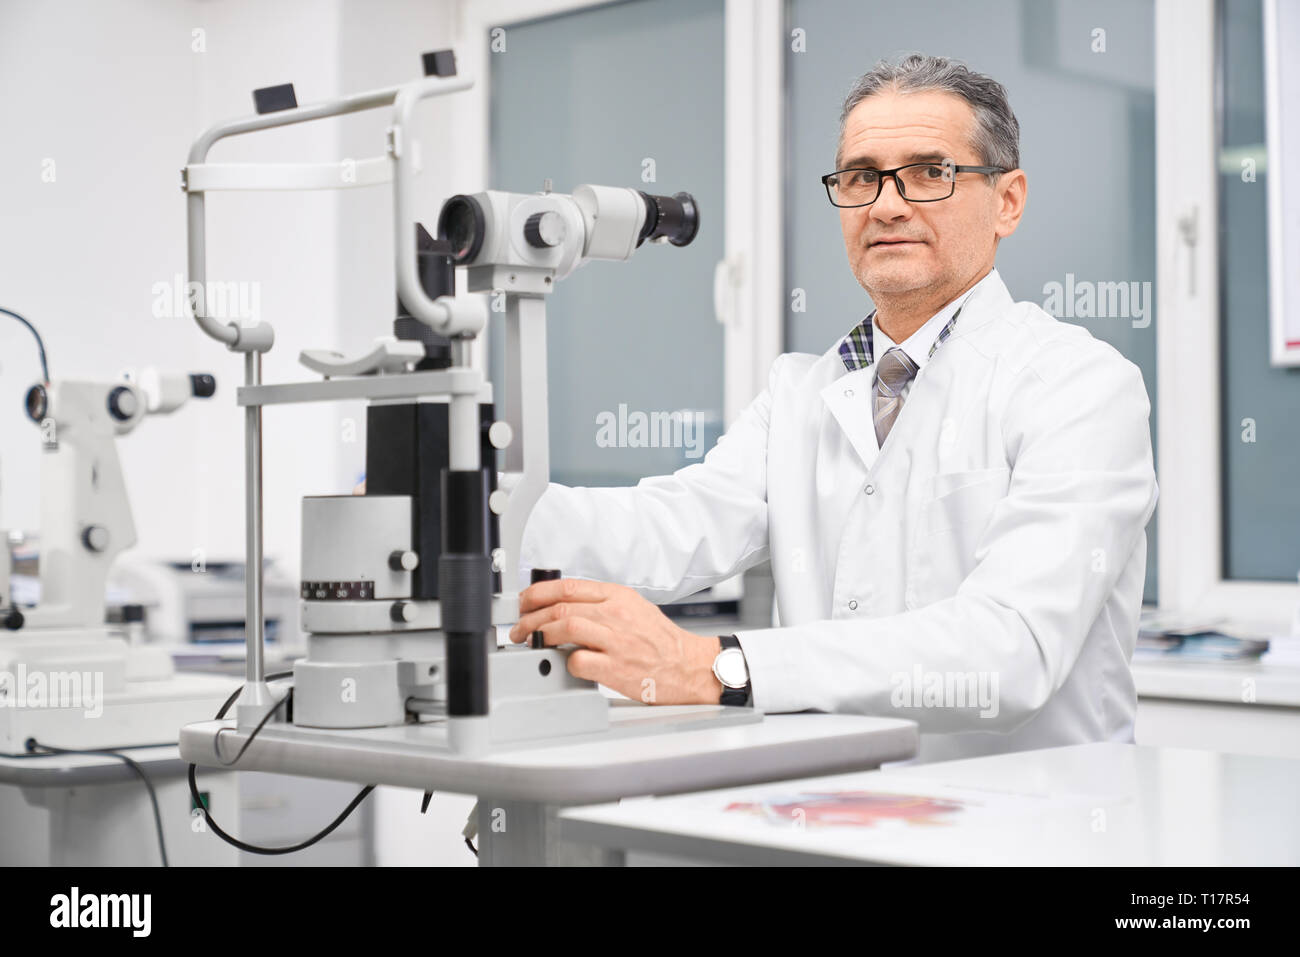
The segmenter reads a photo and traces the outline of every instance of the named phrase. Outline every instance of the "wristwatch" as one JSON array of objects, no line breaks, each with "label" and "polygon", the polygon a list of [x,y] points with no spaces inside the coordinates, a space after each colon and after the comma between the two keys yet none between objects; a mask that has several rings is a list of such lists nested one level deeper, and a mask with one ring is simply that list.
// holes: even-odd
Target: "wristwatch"
[{"label": "wristwatch", "polygon": [[745,706],[750,704],[751,686],[747,662],[736,635],[719,636],[722,650],[715,658],[712,669],[715,676],[724,687],[719,700],[721,705]]}]

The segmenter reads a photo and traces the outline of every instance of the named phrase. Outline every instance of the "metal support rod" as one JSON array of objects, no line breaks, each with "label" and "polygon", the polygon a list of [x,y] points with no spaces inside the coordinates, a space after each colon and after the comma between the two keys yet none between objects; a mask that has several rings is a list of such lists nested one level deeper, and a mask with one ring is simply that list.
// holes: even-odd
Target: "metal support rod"
[{"label": "metal support rod", "polygon": [[429,77],[401,86],[393,99],[393,121],[389,131],[389,154],[392,159],[392,180],[394,243],[396,258],[396,288],[401,301],[410,314],[443,335],[454,336],[461,332],[476,333],[482,326],[452,312],[427,295],[419,278],[415,223],[412,211],[417,193],[415,179],[417,174],[411,153],[412,145],[403,141],[414,128],[414,109],[422,99],[471,88],[473,81],[465,77]]},{"label": "metal support rod", "polygon": [[481,448],[480,405],[477,395],[472,393],[454,393],[450,395],[449,422],[449,469],[456,471],[478,471],[481,467]]},{"label": "metal support rod", "polygon": [[[264,678],[263,554],[262,473],[262,409],[256,405],[245,409],[246,421],[245,450],[246,482],[246,554],[250,567],[246,573],[246,615],[250,642],[247,654],[246,677],[249,682],[260,683]],[[261,353],[246,354],[246,385],[261,385]]]},{"label": "metal support rod", "polygon": [[[265,623],[263,605],[264,572],[263,555],[262,410],[260,406],[250,406],[245,409],[245,507],[246,559],[245,580],[246,685],[237,710],[239,727],[255,726],[275,700],[265,682],[264,647]],[[256,386],[261,384],[261,354],[257,352],[245,353],[245,385]]]},{"label": "metal support rod", "polygon": [[473,337],[458,336],[450,340],[452,367],[473,368]]},{"label": "metal support rod", "polygon": [[503,591],[522,591],[529,581],[519,578],[519,565],[524,528],[530,513],[547,488],[549,472],[549,434],[547,372],[546,306],[544,297],[508,295],[506,312],[505,419],[513,431],[514,439],[504,452],[504,471],[518,476],[500,523],[504,563],[501,570]]}]

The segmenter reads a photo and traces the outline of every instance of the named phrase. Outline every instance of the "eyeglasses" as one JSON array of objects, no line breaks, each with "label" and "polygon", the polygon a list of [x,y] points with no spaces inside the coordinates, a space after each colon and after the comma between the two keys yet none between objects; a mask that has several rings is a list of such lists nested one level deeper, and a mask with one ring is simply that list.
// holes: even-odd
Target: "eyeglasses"
[{"label": "eyeglasses", "polygon": [[865,168],[842,169],[821,177],[832,205],[842,208],[869,206],[877,200],[886,178],[892,177],[900,196],[908,202],[933,202],[950,198],[955,190],[955,174],[962,172],[989,174],[1007,172],[1001,167],[924,163],[915,163],[888,170]]}]

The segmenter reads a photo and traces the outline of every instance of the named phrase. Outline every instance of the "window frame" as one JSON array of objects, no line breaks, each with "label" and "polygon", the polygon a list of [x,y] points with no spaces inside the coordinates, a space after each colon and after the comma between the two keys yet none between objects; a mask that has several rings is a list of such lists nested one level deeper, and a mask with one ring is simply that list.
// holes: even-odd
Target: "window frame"
[{"label": "window frame", "polygon": [[[1223,485],[1218,223],[1217,20],[1215,0],[1156,0],[1157,276],[1157,354],[1160,499],[1158,509],[1158,607],[1198,617],[1217,618],[1278,634],[1288,633],[1299,597],[1295,584],[1225,578],[1223,571]],[[1189,247],[1185,237],[1189,229],[1195,242]]]}]

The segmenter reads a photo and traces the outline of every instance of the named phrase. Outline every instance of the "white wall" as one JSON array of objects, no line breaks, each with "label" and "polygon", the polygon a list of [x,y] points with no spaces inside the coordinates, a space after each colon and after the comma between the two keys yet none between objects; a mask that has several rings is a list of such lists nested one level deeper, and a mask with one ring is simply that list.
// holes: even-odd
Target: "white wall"
[{"label": "white wall", "polygon": [[[452,2],[332,0],[0,0],[0,235],[0,303],[25,315],[44,333],[53,377],[113,378],[125,370],[153,365],[167,371],[212,371],[219,381],[215,399],[190,404],[171,417],[148,420],[119,444],[139,534],[138,553],[187,558],[199,547],[213,560],[243,554],[242,415],[234,403],[243,363],[182,316],[154,317],[154,287],[184,273],[185,219],[178,172],[197,133],[219,120],[251,113],[253,88],[292,81],[301,104],[418,77],[420,51],[451,45]],[[261,316],[276,328],[276,345],[264,361],[265,381],[306,379],[296,358],[302,348],[356,349],[392,329],[391,202],[386,186],[345,192],[216,194],[208,199],[209,278],[258,284]],[[360,406],[312,405],[265,412],[266,551],[296,575],[301,495],[345,491],[364,465],[364,415]],[[0,318],[0,527],[33,529],[38,525],[39,453],[36,430],[21,412],[22,395],[39,374],[31,336],[14,321]],[[213,161],[326,160],[382,154],[386,111],[223,140],[210,154]],[[429,219],[447,192],[436,187],[437,161],[429,163]],[[53,182],[41,179],[53,160]]]}]

